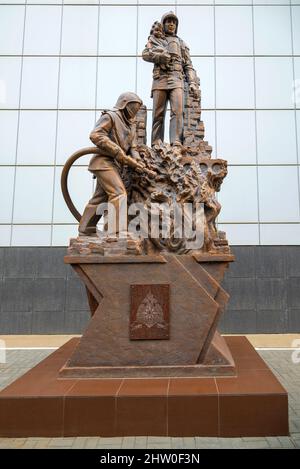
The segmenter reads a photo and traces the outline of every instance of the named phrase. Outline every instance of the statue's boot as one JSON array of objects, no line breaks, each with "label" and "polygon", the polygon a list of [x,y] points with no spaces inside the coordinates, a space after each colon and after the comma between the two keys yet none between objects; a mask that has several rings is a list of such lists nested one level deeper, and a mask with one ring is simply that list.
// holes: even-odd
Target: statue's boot
[{"label": "statue's boot", "polygon": [[84,211],[79,224],[79,235],[84,236],[97,236],[96,230],[96,226],[100,218],[100,216],[96,215],[96,212],[98,205],[87,204]]}]

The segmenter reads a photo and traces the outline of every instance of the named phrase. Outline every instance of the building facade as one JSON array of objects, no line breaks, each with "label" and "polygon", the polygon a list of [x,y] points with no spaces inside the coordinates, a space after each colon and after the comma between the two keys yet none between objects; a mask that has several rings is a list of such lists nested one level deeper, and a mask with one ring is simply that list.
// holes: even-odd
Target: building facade
[{"label": "building facade", "polygon": [[[203,117],[207,139],[213,148],[213,155],[228,160],[229,171],[219,195],[222,207],[218,227],[224,230],[237,255],[237,262],[229,271],[225,286],[233,296],[223,321],[223,329],[229,332],[300,332],[300,326],[300,211],[299,159],[300,147],[300,0],[180,0],[176,1],[132,0],[0,0],[0,190],[1,300],[0,333],[79,332],[89,317],[81,284],[62,264],[62,255],[70,237],[76,235],[77,225],[65,205],[60,190],[60,177],[63,165],[70,154],[90,144],[88,136],[101,110],[112,107],[121,91],[135,91],[148,107],[148,142],[150,137],[152,65],[142,60],[141,54],[153,22],[170,9],[179,16],[179,34],[190,47],[191,57],[201,81]],[[93,190],[93,181],[87,170],[88,159],[82,160],[71,171],[70,190],[80,211]]]}]

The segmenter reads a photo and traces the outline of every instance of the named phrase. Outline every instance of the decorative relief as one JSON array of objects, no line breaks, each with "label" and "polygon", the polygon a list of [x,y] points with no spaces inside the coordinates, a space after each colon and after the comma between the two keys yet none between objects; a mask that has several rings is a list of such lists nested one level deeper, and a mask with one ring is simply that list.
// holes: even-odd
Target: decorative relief
[{"label": "decorative relief", "polygon": [[169,339],[169,285],[131,285],[131,304],[130,327],[129,333],[131,340],[160,339]]}]

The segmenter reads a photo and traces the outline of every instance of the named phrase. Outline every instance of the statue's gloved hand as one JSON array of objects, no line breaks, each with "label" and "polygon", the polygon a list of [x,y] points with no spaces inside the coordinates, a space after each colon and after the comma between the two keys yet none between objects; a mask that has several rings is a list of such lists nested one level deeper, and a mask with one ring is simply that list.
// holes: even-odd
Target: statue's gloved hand
[{"label": "statue's gloved hand", "polygon": [[123,165],[123,164],[127,164],[126,163],[127,158],[125,153],[120,149],[116,155],[115,158],[119,163]]}]

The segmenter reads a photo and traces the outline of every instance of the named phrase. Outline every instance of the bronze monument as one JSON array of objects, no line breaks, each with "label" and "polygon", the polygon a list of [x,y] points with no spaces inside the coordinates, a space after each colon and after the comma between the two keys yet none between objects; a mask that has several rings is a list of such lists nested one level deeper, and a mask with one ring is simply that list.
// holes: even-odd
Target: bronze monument
[{"label": "bronze monument", "polygon": [[[175,14],[170,12],[154,23],[143,55],[144,59],[154,63],[152,92],[154,101],[151,147],[146,145],[146,109],[140,97],[131,92],[122,93],[112,111],[104,111],[90,136],[96,147],[80,150],[67,161],[62,176],[62,189],[68,206],[79,222],[79,236],[71,240],[65,262],[71,264],[86,285],[92,317],[87,329],[72,355],[61,371],[61,377],[179,376],[235,375],[236,371],[232,356],[224,339],[217,331],[217,324],[228,300],[228,295],[220,286],[225,270],[234,259],[224,233],[217,230],[216,219],[221,207],[215,195],[227,173],[227,163],[223,159],[211,159],[211,148],[204,139],[204,126],[201,120],[200,82],[192,65],[188,48],[177,35],[178,20]],[[94,154],[88,169],[97,177],[96,191],[81,216],[72,203],[67,186],[68,171],[76,158],[89,153]],[[110,202],[116,210],[114,230],[109,230],[105,211],[98,210],[102,202]],[[169,99],[171,106],[170,144],[163,141],[165,111]],[[102,230],[96,227],[100,217],[104,217]],[[120,215],[120,207],[127,212],[125,217]],[[144,215],[136,222],[137,212]]]},{"label": "bronze monument", "polygon": [[[153,119],[151,145],[147,146],[146,125],[147,110],[135,93],[125,92],[118,99],[114,109],[102,114],[90,136],[94,146],[77,151],[66,161],[61,178],[63,195],[70,210],[79,223],[79,236],[71,240],[64,263],[70,264],[85,285],[91,313],[91,318],[81,338],[74,338],[0,394],[0,436],[122,436],[126,435],[185,436],[217,436],[221,437],[283,435],[288,434],[288,405],[286,392],[245,337],[235,336],[223,338],[216,328],[230,297],[221,285],[225,271],[234,259],[224,233],[218,230],[216,220],[221,208],[216,196],[227,173],[227,162],[219,158],[211,158],[212,149],[204,138],[204,125],[201,119],[201,101],[200,82],[191,62],[188,47],[177,35],[178,19],[172,11],[153,24],[143,55],[144,60],[154,63],[152,92],[153,98]],[[89,169],[96,180],[96,191],[81,215],[73,204],[68,189],[68,174],[71,166],[80,156],[92,154]],[[170,143],[164,142],[165,112],[168,100],[171,106]]]}]

